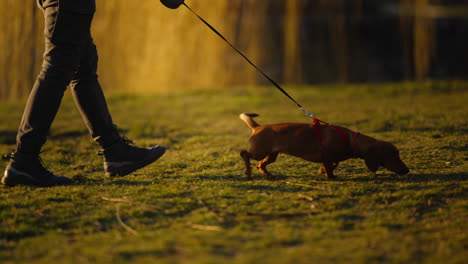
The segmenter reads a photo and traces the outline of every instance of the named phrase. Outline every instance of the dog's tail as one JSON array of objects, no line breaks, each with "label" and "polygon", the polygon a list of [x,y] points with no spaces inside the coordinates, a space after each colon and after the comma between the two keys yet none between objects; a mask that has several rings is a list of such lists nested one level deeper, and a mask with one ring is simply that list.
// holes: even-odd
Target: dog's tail
[{"label": "dog's tail", "polygon": [[247,123],[247,124],[250,128],[254,129],[254,128],[259,126],[259,124],[253,120],[253,117],[257,117],[258,115],[259,114],[251,113],[244,113],[240,114],[240,119]]}]

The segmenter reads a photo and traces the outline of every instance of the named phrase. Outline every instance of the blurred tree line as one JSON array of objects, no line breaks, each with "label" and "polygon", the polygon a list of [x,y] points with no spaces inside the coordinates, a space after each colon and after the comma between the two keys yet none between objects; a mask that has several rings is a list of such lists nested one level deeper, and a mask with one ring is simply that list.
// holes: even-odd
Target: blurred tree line
[{"label": "blurred tree line", "polygon": [[[468,0],[215,0],[186,0],[188,4],[230,40],[276,80],[286,84],[306,84],[328,82],[354,82],[437,79],[466,79],[468,75],[466,64],[468,60]],[[165,9],[157,0],[122,1],[97,0],[97,11],[93,25],[93,34],[100,56],[100,80],[106,90],[153,91],[207,87],[222,87],[234,85],[254,85],[267,83],[249,65],[183,7],[176,10]],[[40,68],[43,49],[43,13],[36,7],[35,0],[0,0],[0,99],[12,99],[27,95]]]}]

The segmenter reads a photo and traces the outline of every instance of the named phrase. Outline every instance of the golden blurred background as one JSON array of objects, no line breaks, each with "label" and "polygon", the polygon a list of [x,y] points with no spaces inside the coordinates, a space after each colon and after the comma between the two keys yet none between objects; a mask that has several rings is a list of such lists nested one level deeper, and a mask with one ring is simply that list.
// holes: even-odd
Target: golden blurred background
[{"label": "golden blurred background", "polygon": [[[284,84],[338,83],[436,79],[459,79],[468,77],[468,50],[466,46],[468,38],[468,0],[206,0],[186,0],[187,4],[220,31],[252,60],[276,80]],[[99,71],[101,84],[106,91],[152,92],[207,88],[216,89],[239,85],[261,85],[267,82],[243,60],[183,6],[176,10],[167,9],[156,0],[123,1],[97,0],[97,9],[92,30],[100,58]],[[0,100],[13,100],[27,96],[40,69],[43,49],[43,13],[36,6],[35,0],[0,0]]]}]

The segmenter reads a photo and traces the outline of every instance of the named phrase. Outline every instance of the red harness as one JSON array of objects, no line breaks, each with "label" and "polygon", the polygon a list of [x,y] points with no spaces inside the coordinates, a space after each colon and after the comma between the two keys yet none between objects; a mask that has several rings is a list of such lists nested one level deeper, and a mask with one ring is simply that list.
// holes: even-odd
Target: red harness
[{"label": "red harness", "polygon": [[[339,132],[345,143],[349,145],[350,143],[348,138],[346,134],[338,127],[331,125],[328,123],[323,121],[316,118],[313,118],[313,127],[315,128],[320,144],[322,144],[322,133],[321,135],[320,125],[327,125],[333,128],[338,132]],[[357,132],[356,131],[353,137],[353,147],[352,145],[353,151],[353,156],[356,156],[357,138],[357,136],[361,133]]]}]

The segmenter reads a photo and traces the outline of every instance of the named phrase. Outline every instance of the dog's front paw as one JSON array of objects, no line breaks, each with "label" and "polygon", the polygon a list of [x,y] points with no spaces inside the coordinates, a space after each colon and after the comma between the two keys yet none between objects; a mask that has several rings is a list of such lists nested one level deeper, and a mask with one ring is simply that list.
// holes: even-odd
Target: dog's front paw
[{"label": "dog's front paw", "polygon": [[267,172],[263,174],[267,180],[276,180],[277,178],[277,176],[270,174],[272,173]]},{"label": "dog's front paw", "polygon": [[318,169],[318,173],[321,174],[325,174],[326,172],[326,168],[323,166],[322,166]]}]

